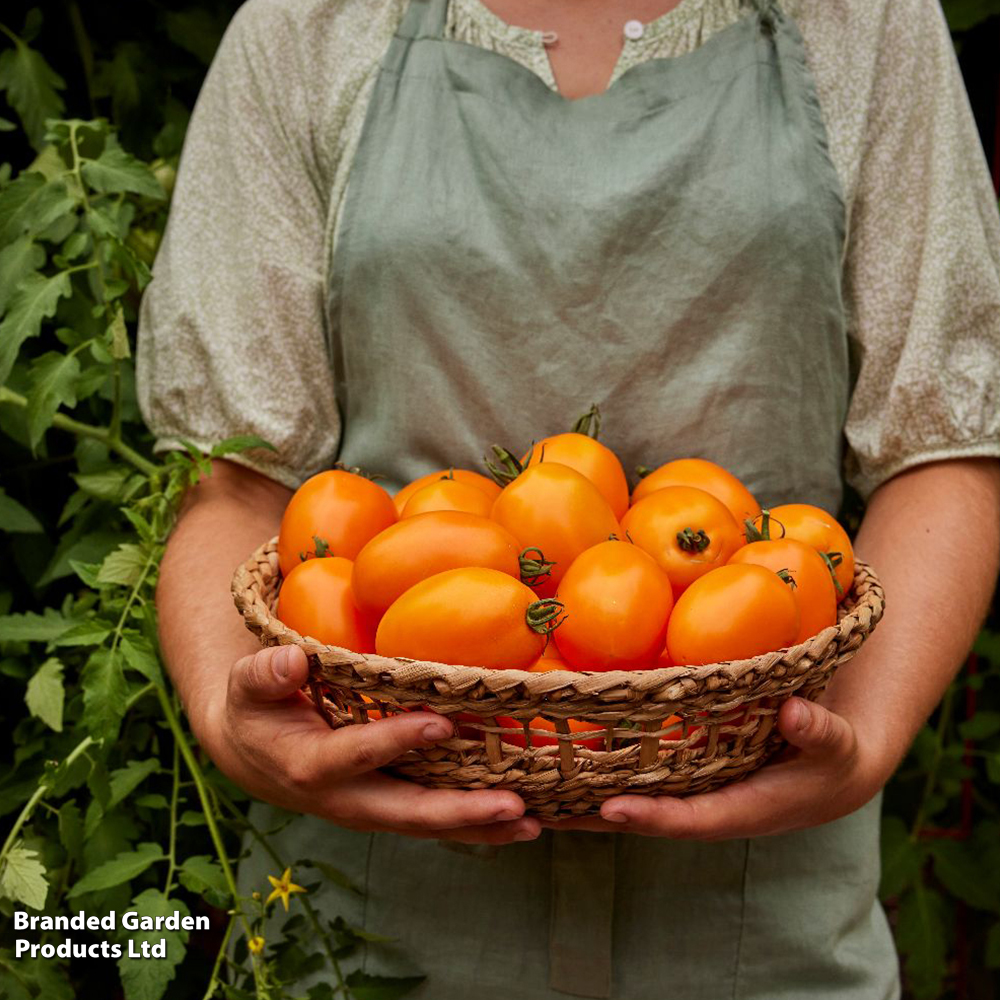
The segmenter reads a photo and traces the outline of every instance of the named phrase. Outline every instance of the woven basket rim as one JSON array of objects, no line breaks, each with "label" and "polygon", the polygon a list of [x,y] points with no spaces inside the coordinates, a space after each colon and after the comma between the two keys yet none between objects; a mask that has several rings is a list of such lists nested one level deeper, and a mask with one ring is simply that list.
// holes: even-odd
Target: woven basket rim
[{"label": "woven basket rim", "polygon": [[439,679],[452,689],[468,689],[484,681],[493,692],[531,682],[530,687],[575,692],[590,697],[603,690],[616,689],[627,699],[631,691],[638,697],[686,679],[701,684],[716,678],[725,689],[747,673],[765,671],[778,660],[808,655],[814,648],[825,647],[839,636],[843,640],[860,626],[877,623],[884,610],[884,593],[875,571],[866,562],[856,559],[854,579],[850,595],[838,609],[840,615],[837,625],[830,626],[801,643],[748,658],[695,666],[676,666],[634,670],[555,670],[542,673],[510,668],[500,669],[358,653],[342,647],[321,643],[284,625],[266,604],[254,579],[254,570],[264,562],[270,563],[274,573],[280,575],[277,565],[277,535],[257,548],[236,570],[231,583],[234,600],[247,625],[263,639],[280,644],[295,644],[328,666],[365,666],[364,674],[370,678],[374,669],[405,688],[417,668],[423,679]]}]

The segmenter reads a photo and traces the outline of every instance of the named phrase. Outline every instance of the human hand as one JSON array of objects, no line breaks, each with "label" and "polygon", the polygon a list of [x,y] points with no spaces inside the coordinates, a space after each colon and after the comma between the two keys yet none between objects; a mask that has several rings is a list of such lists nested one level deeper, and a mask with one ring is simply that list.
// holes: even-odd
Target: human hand
[{"label": "human hand", "polygon": [[395,832],[421,838],[495,844],[534,839],[541,832],[538,820],[524,817],[524,803],[515,793],[496,790],[463,791],[430,789],[377,770],[411,749],[429,746],[454,734],[449,720],[430,712],[407,712],[369,724],[331,729],[300,689],[309,675],[306,655],[296,646],[269,647],[237,661],[231,670],[227,689],[203,709],[195,727],[199,740],[219,768],[237,784],[260,799],[289,810],[314,814],[335,824],[355,830]]},{"label": "human hand", "polygon": [[598,817],[542,823],[554,829],[576,829],[607,832],[627,832],[651,836],[712,841],[783,833],[823,824],[857,810],[874,796],[890,777],[896,762],[872,740],[865,740],[846,718],[821,705],[795,696],[783,704],[777,716],[778,729],[790,745],[779,756],[744,780],[713,791],[688,797],[621,795],[604,801]]}]

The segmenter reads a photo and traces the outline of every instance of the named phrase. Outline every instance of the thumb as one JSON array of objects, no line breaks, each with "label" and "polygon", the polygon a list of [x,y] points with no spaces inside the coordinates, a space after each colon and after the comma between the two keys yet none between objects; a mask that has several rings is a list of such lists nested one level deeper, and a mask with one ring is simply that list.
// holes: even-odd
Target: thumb
[{"label": "thumb", "polygon": [[791,697],[782,706],[778,715],[778,729],[791,745],[805,752],[834,756],[840,755],[849,756],[855,748],[856,738],[853,727],[841,716],[835,714],[817,703],[798,697]]},{"label": "thumb", "polygon": [[268,647],[237,661],[231,671],[229,681],[229,697],[243,704],[264,704],[283,700],[295,694],[305,683],[308,678],[308,661],[300,647],[292,645]]}]

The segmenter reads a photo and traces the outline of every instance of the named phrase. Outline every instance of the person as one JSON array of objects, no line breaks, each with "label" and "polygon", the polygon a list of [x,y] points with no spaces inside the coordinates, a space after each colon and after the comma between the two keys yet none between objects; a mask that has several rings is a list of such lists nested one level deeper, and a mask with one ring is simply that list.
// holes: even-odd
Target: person
[{"label": "person", "polygon": [[[166,235],[143,303],[138,360],[139,401],[160,449],[256,432],[276,447],[224,460],[189,494],[163,563],[158,600],[164,654],[198,740],[223,772],[261,801],[253,813],[266,827],[273,806],[311,815],[277,837],[286,858],[322,857],[344,869],[366,894],[323,894],[324,907],[396,942],[367,949],[368,972],[428,974],[414,995],[446,1000],[561,997],[876,1000],[900,995],[898,963],[878,896],[880,791],[956,671],[980,623],[996,578],[1000,495],[1000,222],[946,27],[934,0],[351,0],[248,0],[226,33],[191,121]],[[690,798],[623,796],[604,802],[599,816],[543,828],[512,792],[428,790],[378,770],[408,748],[431,745],[451,730],[426,712],[330,732],[300,692],[307,666],[296,648],[258,650],[229,601],[231,570],[276,530],[291,489],[335,460],[383,473],[390,488],[447,465],[475,467],[492,441],[520,444],[562,429],[594,400],[602,407],[606,441],[631,467],[699,454],[732,469],[766,505],[798,500],[837,510],[845,478],[868,501],[856,551],[877,569],[889,598],[884,622],[816,704],[791,698],[777,717],[790,751],[743,782]],[[241,867],[246,886],[261,884],[270,862],[252,856]]]}]

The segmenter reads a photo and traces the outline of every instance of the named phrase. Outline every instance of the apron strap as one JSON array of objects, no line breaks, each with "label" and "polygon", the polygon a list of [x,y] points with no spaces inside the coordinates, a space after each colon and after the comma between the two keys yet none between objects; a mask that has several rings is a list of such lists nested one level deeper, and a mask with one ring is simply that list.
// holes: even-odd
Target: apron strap
[{"label": "apron strap", "polygon": [[448,0],[409,0],[406,11],[397,31],[396,36],[409,39],[426,38],[443,38],[446,24]]}]

